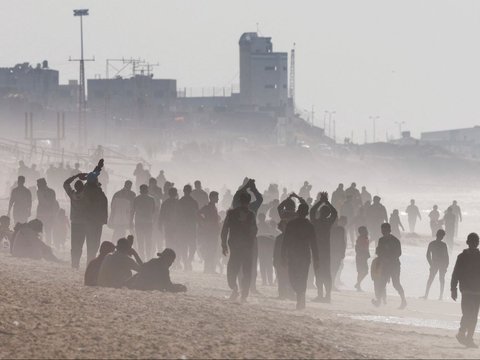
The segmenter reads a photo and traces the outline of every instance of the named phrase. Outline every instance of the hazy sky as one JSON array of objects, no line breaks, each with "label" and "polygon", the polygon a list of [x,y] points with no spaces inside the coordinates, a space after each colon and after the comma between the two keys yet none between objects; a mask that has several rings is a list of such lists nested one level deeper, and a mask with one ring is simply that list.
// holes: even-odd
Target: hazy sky
[{"label": "hazy sky", "polygon": [[115,0],[75,1],[67,0],[0,0],[0,66],[8,66],[25,61],[36,63],[48,58],[51,67],[60,70],[62,82],[78,77],[78,63],[68,62],[69,56],[79,57],[79,20],[72,15],[73,8],[90,8],[90,16],[85,19],[85,54],[96,58],[95,63],[87,63],[87,78],[98,74],[105,75],[106,58],[139,57],[161,65],[154,70],[156,77],[177,79],[179,87],[227,87],[238,83],[238,39],[243,32],[255,31],[258,23],[261,35],[273,37],[274,51],[289,51],[296,42],[297,103],[299,108],[310,110],[314,104],[316,113],[316,124],[323,125],[324,110],[336,110],[337,138],[349,136],[352,130],[356,141],[363,141],[365,129],[370,141],[372,133],[371,115],[378,115],[376,137],[383,140],[386,133],[398,135],[398,122],[405,121],[404,129],[410,129],[416,137],[422,131],[473,126],[480,123],[480,50],[480,1],[337,1],[288,1],[270,0],[254,1],[202,0],[180,1],[145,0],[137,1]]}]

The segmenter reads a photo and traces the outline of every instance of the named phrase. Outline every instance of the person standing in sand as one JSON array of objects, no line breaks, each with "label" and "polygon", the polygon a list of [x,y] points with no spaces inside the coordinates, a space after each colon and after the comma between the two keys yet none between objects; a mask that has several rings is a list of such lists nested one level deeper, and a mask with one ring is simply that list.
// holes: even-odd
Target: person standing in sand
[{"label": "person standing in sand", "polygon": [[[230,251],[230,256],[227,267],[227,280],[232,292],[230,299],[235,300],[241,295],[241,301],[245,303],[249,293],[251,278],[252,267],[253,249],[257,233],[256,217],[254,212],[248,209],[251,199],[250,195],[247,191],[239,193],[238,198],[239,206],[228,211],[224,223],[221,233],[222,247],[223,256],[227,256]],[[242,278],[240,284],[240,293],[238,288],[237,279],[242,269]]]},{"label": "person standing in sand", "polygon": [[305,308],[307,283],[309,268],[313,256],[314,269],[318,268],[319,260],[315,231],[314,227],[307,218],[309,210],[307,204],[303,203],[299,205],[297,212],[297,217],[287,223],[282,248],[282,261],[287,262],[288,266],[289,281],[296,294],[297,305],[296,306],[297,310],[301,310]]},{"label": "person standing in sand", "polygon": [[391,234],[391,229],[390,224],[385,223],[381,225],[381,231],[383,235],[378,241],[378,245],[376,249],[377,258],[381,271],[381,275],[374,284],[375,288],[375,299],[372,300],[372,304],[379,307],[386,291],[386,286],[391,278],[394,287],[397,291],[401,298],[401,304],[399,309],[404,309],[407,305],[403,287],[400,282],[400,269],[401,271],[400,257],[402,253],[401,244],[397,238]]},{"label": "person standing in sand", "polygon": [[479,244],[479,236],[475,233],[470,233],[467,238],[468,249],[465,249],[458,257],[452,274],[451,285],[451,297],[455,302],[458,296],[457,289],[458,283],[462,294],[461,304],[462,316],[459,331],[456,337],[459,342],[467,347],[474,348],[479,348],[473,339],[477,322],[480,305],[480,252],[478,248]]},{"label": "person standing in sand", "polygon": [[442,229],[438,230],[436,235],[436,239],[429,244],[427,251],[426,257],[430,267],[430,272],[429,277],[427,283],[425,294],[423,299],[427,299],[431,285],[436,275],[439,271],[440,289],[440,295],[439,300],[443,300],[443,296],[445,281],[445,276],[449,263],[449,258],[448,249],[446,243],[442,241],[445,236],[445,231]]}]

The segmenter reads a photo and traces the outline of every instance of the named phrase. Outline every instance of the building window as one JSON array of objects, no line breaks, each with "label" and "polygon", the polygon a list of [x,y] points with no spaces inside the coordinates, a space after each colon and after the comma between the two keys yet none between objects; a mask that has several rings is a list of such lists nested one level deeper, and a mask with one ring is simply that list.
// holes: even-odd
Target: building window
[{"label": "building window", "polygon": [[278,87],[278,85],[276,84],[269,84],[265,85],[265,88],[268,89],[277,89]]},{"label": "building window", "polygon": [[265,69],[265,71],[277,71],[277,66],[266,66]]},{"label": "building window", "polygon": [[285,71],[287,71],[287,66],[284,66],[283,69]]}]

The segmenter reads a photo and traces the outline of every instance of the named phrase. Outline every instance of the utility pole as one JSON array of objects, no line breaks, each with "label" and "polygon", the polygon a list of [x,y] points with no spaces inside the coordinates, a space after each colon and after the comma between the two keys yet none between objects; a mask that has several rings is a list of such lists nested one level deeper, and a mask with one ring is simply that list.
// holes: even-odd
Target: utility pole
[{"label": "utility pole", "polygon": [[395,124],[397,124],[399,129],[399,135],[401,139],[402,136],[402,125],[405,124],[405,121],[400,121],[402,122],[396,121],[395,120]]},{"label": "utility pole", "polygon": [[335,140],[335,120],[333,120],[333,115],[337,114],[336,113],[336,111],[326,111],[329,117],[329,137],[331,137],[332,139],[332,122],[334,127],[333,132],[333,139]]},{"label": "utility pole", "polygon": [[373,126],[373,134],[372,143],[375,143],[376,141],[376,119],[377,121],[380,117],[378,115],[376,116],[370,116],[369,119],[372,120]]},{"label": "utility pole", "polygon": [[292,104],[293,111],[295,112],[295,42],[293,45],[293,49],[291,50],[290,67],[290,68],[289,91]]},{"label": "utility pole", "polygon": [[85,61],[94,61],[94,58],[90,59],[84,59],[83,31],[83,17],[89,15],[88,9],[78,9],[73,11],[75,17],[80,17],[80,59],[69,59],[69,61],[77,61],[80,63],[79,86],[78,88],[79,92],[78,108],[79,112],[78,117],[78,147],[87,145],[87,130],[86,107],[86,100],[85,77],[85,67],[84,65]]}]

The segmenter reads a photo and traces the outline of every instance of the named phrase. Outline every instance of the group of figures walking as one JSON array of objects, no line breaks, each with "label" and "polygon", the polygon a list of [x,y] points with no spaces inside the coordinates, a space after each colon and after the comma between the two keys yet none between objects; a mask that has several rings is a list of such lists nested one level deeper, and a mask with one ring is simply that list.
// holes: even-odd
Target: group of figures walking
[{"label": "group of figures walking", "polygon": [[[225,190],[219,211],[219,192],[205,190],[199,180],[183,186],[181,198],[175,184],[167,180],[163,171],[155,178],[139,163],[134,172],[135,181],[125,180],[123,188],[113,194],[110,207],[100,180],[104,163],[101,159],[92,172],[84,173],[78,168],[63,183],[63,188],[70,201],[70,223],[56,198],[56,194],[43,177],[37,180],[37,217],[30,221],[33,198],[23,174],[18,176],[17,183],[11,194],[8,215],[0,218],[0,236],[9,240],[12,256],[59,261],[52,248],[65,241],[69,225],[71,234],[71,266],[79,269],[84,243],[87,248],[86,285],[133,288],[143,290],[186,291],[186,287],[170,281],[170,267],[192,272],[196,259],[201,259],[204,273],[222,272],[225,264],[231,300],[246,302],[250,292],[258,293],[256,286],[258,268],[264,285],[277,285],[279,299],[294,299],[298,310],[305,308],[307,288],[316,286],[317,294],[313,301],[327,303],[332,302],[332,293],[339,285],[348,246],[354,248],[357,273],[356,289],[362,292],[362,283],[370,272],[374,285],[373,305],[377,307],[386,303],[387,285],[390,281],[401,298],[400,309],[407,307],[404,289],[400,281],[402,248],[400,229],[404,230],[399,211],[394,210],[389,217],[380,197],[370,195],[365,186],[359,191],[354,182],[346,190],[341,183],[329,198],[328,192],[320,191],[314,201],[311,195],[312,185],[305,181],[298,194],[284,188],[281,194],[278,185],[272,183],[262,195],[254,179],[246,178],[236,191]],[[458,258],[452,274],[451,289],[452,298],[456,300],[458,283],[462,294],[463,319],[457,339],[466,346],[475,346],[473,336],[480,303],[480,253],[478,249],[478,235],[471,233],[467,240],[468,247]],[[454,241],[463,214],[455,200],[442,217],[436,204],[429,214],[431,231],[435,239],[428,245],[427,258],[430,269],[424,299],[428,297],[434,278],[439,274],[441,299]],[[410,233],[414,233],[422,214],[412,199],[406,211]],[[112,241],[100,242],[105,224],[112,229]],[[15,223],[14,231],[10,230],[10,213]],[[372,243],[375,256],[369,268]]]}]

